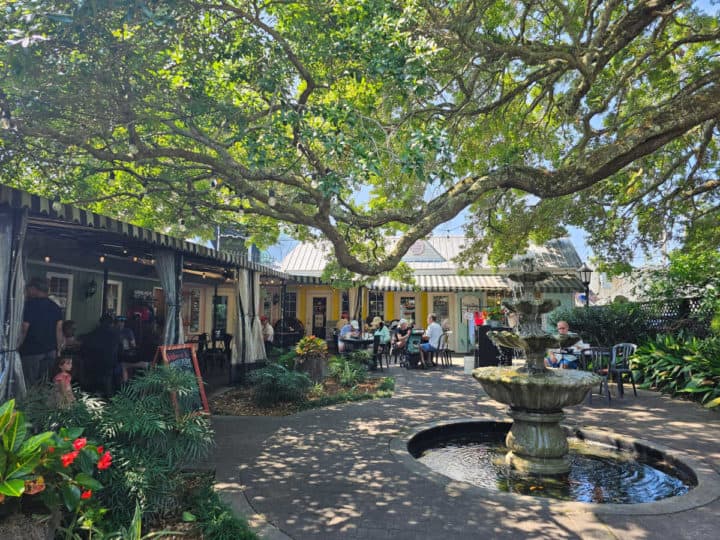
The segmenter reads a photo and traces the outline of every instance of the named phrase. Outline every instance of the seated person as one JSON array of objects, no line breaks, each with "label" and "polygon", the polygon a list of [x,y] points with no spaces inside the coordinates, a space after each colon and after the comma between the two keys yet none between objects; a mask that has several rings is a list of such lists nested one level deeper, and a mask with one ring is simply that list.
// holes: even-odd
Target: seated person
[{"label": "seated person", "polygon": [[392,345],[394,351],[398,351],[405,350],[407,342],[411,334],[411,331],[408,325],[407,320],[401,318],[391,339]]},{"label": "seated person", "polygon": [[372,321],[371,326],[374,331],[374,336],[379,336],[379,345],[386,345],[390,343],[390,334],[389,330],[380,317],[375,317]]},{"label": "seated person", "polygon": [[360,337],[359,325],[357,320],[353,320],[341,328],[338,338],[338,348],[339,352],[344,352],[348,350],[347,345],[344,340],[348,338],[356,338]]},{"label": "seated person", "polygon": [[433,312],[427,318],[428,326],[423,336],[424,341],[420,346],[420,354],[423,367],[429,367],[430,363],[431,353],[437,351],[440,345],[440,340],[443,333],[442,327],[437,322],[437,317]]},{"label": "seated person", "polygon": [[[548,350],[548,354],[545,358],[545,363],[546,367],[569,369],[578,369],[578,356],[582,350],[590,346],[579,340],[571,346],[563,349],[552,349]],[[566,321],[558,321],[557,325],[558,335],[563,336],[570,334],[569,325]]]}]

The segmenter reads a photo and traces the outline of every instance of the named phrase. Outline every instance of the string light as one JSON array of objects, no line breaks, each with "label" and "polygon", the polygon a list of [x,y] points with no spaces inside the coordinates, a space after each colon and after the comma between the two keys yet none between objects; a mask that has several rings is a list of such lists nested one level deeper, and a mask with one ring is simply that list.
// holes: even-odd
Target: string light
[{"label": "string light", "polygon": [[133,256],[132,258],[133,262],[138,262],[138,260],[139,260],[137,256]]},{"label": "string light", "polygon": [[49,263],[51,261],[51,257],[49,256],[45,256],[44,259],[45,263]]},{"label": "string light", "polygon": [[270,207],[274,207],[276,205],[277,201],[275,197],[275,191],[271,189],[269,192],[268,204]]},{"label": "string light", "polygon": [[99,262],[101,263],[105,263],[105,256],[103,255],[102,254],[99,258]]}]

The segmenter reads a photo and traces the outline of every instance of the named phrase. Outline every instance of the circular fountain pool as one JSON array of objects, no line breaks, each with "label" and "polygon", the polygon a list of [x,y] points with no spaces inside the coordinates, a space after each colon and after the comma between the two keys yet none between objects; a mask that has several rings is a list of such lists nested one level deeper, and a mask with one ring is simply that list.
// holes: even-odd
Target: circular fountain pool
[{"label": "circular fountain pool", "polygon": [[636,441],[630,443],[608,437],[592,440],[583,432],[569,433],[570,452],[568,456],[570,471],[565,474],[545,477],[516,475],[506,466],[505,457],[507,450],[503,442],[511,424],[503,422],[459,421],[431,427],[415,433],[407,444],[407,449],[414,458],[426,467],[451,479],[477,486],[485,490],[587,503],[612,504],[628,504],[647,503],[686,494],[698,484],[698,478],[692,468],[665,452]]}]

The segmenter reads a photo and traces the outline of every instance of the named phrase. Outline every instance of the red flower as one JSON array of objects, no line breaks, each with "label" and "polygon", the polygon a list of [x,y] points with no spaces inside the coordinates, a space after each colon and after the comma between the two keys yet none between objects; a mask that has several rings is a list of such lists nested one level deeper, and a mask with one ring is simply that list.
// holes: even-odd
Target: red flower
[{"label": "red flower", "polygon": [[98,470],[103,470],[109,468],[112,462],[112,460],[111,456],[109,452],[105,452],[99,460],[97,466]]},{"label": "red flower", "polygon": [[49,446],[47,449],[49,453],[53,453],[55,450],[56,449],[52,446]]},{"label": "red flower", "polygon": [[90,499],[92,495],[92,490],[86,490],[81,493],[80,498],[84,500]]},{"label": "red flower", "polygon": [[98,454],[102,454],[104,450],[104,446],[98,446],[97,449]]},{"label": "red flower", "polygon": [[75,450],[73,451],[68,453],[61,456],[61,458],[62,466],[66,468],[71,464],[72,464],[79,454],[79,450]]},{"label": "red flower", "polygon": [[78,451],[85,447],[87,443],[87,439],[85,438],[77,438],[73,443],[73,447]]}]

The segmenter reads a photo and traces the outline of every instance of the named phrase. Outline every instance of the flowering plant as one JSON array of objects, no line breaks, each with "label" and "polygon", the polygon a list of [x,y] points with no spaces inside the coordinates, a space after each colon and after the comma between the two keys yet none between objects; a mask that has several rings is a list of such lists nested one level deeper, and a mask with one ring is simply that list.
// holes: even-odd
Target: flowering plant
[{"label": "flowering plant", "polygon": [[97,446],[82,436],[82,428],[67,429],[63,428],[56,432],[51,431],[29,436],[24,414],[20,411],[15,410],[15,401],[11,400],[0,406],[0,503],[4,503],[9,499],[19,500],[23,495],[38,495],[49,509],[55,509],[63,505],[78,517],[102,485],[94,476],[95,471],[107,470],[112,464],[112,455],[101,446]]},{"label": "flowering plant", "polygon": [[323,358],[327,357],[328,349],[326,341],[320,338],[311,335],[303,338],[297,343],[295,351],[298,356],[298,360],[301,364],[305,359],[312,358]]}]

